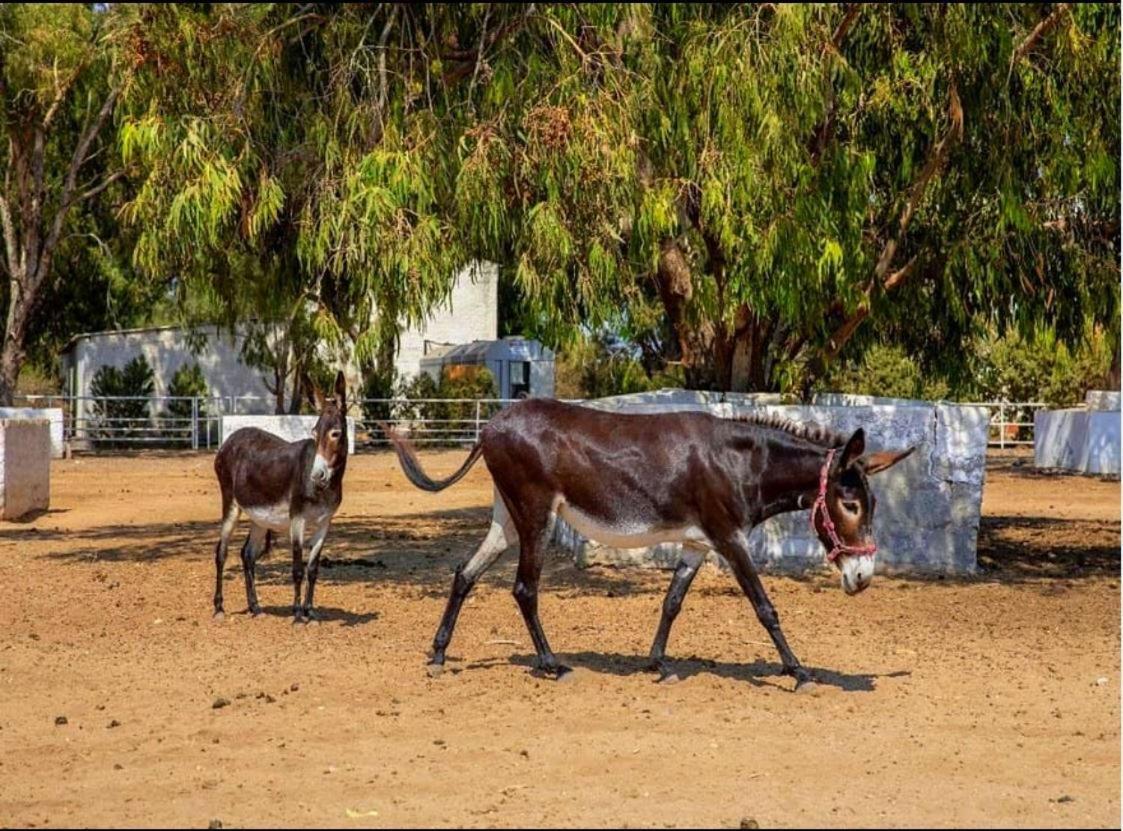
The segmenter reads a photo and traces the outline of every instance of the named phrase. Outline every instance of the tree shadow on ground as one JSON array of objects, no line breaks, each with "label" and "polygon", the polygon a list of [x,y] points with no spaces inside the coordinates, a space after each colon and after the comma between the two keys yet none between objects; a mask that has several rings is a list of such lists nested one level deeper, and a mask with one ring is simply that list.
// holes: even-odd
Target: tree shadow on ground
[{"label": "tree shadow on ground", "polygon": [[[432,597],[446,595],[454,568],[471,556],[487,531],[491,509],[482,507],[395,515],[340,518],[333,526],[322,555],[321,580],[331,583],[411,584]],[[1001,582],[1118,577],[1120,572],[1120,522],[1017,516],[983,516],[978,537],[979,574],[968,577],[902,575],[909,578],[946,586],[978,581]],[[42,556],[63,562],[159,562],[172,558],[212,562],[219,524],[210,520],[179,523],[118,524],[77,531],[15,525],[0,529],[0,544],[19,546],[20,542],[59,543]],[[558,592],[603,592],[611,596],[633,593],[662,593],[669,576],[657,570],[598,567],[579,570],[565,552],[550,549],[542,585]],[[266,583],[287,583],[291,578],[291,557],[286,535],[279,535],[270,554],[259,563],[258,578]],[[482,578],[485,585],[511,585],[516,555],[513,548]],[[227,563],[228,572],[240,572],[239,551],[250,527],[243,519],[233,537]],[[834,576],[819,570],[787,575],[803,582],[833,585]]]},{"label": "tree shadow on ground", "polygon": [[[392,584],[414,587],[426,596],[447,596],[455,567],[470,557],[485,536],[490,520],[489,508],[470,508],[380,517],[345,518],[333,524],[321,556],[320,583],[349,583]],[[174,523],[116,524],[80,531],[30,527],[0,529],[0,545],[17,545],[26,541],[49,544],[43,557],[63,563],[80,564],[125,562],[157,564],[173,559],[212,563],[219,523],[195,521]],[[641,569],[578,569],[564,552],[551,549],[543,576],[543,585],[568,593],[602,592],[611,596],[659,591],[667,576],[661,571]],[[291,549],[286,535],[278,535],[270,552],[258,562],[256,577],[261,585],[289,585],[291,581]],[[517,549],[512,548],[483,577],[480,584],[508,587],[513,583]],[[241,580],[240,548],[251,527],[243,519],[231,539],[224,573],[227,581]]]},{"label": "tree shadow on ground", "polygon": [[979,579],[1013,582],[1046,579],[1073,579],[1093,577],[1120,576],[1120,522],[1100,520],[1070,520],[1041,517],[1007,516],[986,516],[981,519],[978,540]]}]

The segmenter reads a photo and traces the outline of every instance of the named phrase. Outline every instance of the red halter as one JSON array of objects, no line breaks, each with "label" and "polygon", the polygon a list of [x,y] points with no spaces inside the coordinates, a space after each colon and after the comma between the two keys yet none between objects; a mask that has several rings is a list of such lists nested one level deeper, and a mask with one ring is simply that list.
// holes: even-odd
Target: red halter
[{"label": "red halter", "polygon": [[876,553],[877,547],[875,543],[859,546],[848,545],[842,541],[837,532],[826,503],[826,499],[828,480],[828,474],[836,449],[830,449],[820,473],[819,491],[811,510],[810,521],[814,530],[816,514],[821,511],[823,520],[823,525],[833,546],[827,555],[827,560],[833,563],[839,555],[870,555]]}]

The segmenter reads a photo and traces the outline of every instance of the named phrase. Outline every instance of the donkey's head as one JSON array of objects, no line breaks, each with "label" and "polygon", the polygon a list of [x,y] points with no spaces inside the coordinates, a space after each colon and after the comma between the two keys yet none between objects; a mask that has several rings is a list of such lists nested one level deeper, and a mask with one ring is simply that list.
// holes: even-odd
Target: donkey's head
[{"label": "donkey's head", "polygon": [[879,452],[863,456],[865,448],[864,432],[860,427],[841,449],[830,450],[820,478],[818,491],[813,504],[811,519],[814,529],[828,552],[828,559],[840,570],[843,590],[852,596],[870,586],[874,572],[876,546],[872,534],[872,521],[877,499],[869,488],[868,477],[887,469],[911,454],[914,448],[898,452]]},{"label": "donkey's head", "polygon": [[319,413],[319,417],[313,429],[313,436],[316,442],[316,452],[311,476],[313,484],[318,488],[326,487],[330,482],[334,473],[346,465],[348,445],[346,412],[347,408],[345,379],[343,373],[339,372],[336,377],[334,394],[326,399],[317,387],[313,387],[313,396]]}]

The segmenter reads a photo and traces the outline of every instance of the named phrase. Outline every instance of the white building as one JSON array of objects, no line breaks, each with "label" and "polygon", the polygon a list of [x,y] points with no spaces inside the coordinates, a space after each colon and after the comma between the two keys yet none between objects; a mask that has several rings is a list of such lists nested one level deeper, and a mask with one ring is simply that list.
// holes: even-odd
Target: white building
[{"label": "white building", "polygon": [[[89,397],[91,384],[98,369],[107,365],[121,367],[140,354],[145,357],[155,375],[154,396],[166,395],[174,373],[184,366],[199,363],[212,396],[250,396],[260,402],[255,408],[248,399],[239,406],[239,412],[272,412],[272,397],[265,382],[266,374],[243,363],[241,359],[243,336],[211,327],[192,331],[179,327],[168,326],[81,334],[71,339],[63,351],[61,360],[66,395]],[[426,342],[457,343],[496,339],[498,331],[498,267],[491,263],[478,263],[467,267],[459,273],[449,297],[433,311],[423,325],[403,332],[395,364],[398,375],[412,377],[419,373]],[[357,373],[352,367],[348,373],[351,389],[359,390]],[[79,401],[77,417],[85,416],[85,408]]]}]

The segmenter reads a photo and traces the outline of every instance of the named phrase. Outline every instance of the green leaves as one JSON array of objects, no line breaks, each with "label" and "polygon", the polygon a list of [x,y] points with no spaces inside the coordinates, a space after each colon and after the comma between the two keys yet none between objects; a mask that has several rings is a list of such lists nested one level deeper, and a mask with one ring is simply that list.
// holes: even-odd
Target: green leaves
[{"label": "green leaves", "polygon": [[[863,6],[854,13],[838,5],[516,5],[291,7],[218,5],[121,10],[117,61],[137,67],[119,134],[121,153],[143,175],[125,216],[141,230],[135,261],[152,273],[176,269],[223,287],[233,279],[282,281],[291,309],[309,303],[306,332],[369,360],[403,325],[418,320],[446,295],[455,271],[474,258],[499,260],[517,284],[521,321],[557,344],[604,329],[629,335],[688,367],[691,382],[733,384],[733,355],[753,355],[752,384],[773,387],[801,383],[840,331],[856,355],[876,340],[893,341],[931,367],[962,354],[964,340],[983,327],[1050,326],[1072,340],[1088,318],[1108,323],[1118,317],[1118,6],[1079,7],[1010,63],[1044,14],[1040,6]],[[673,243],[687,281],[669,293],[661,275],[663,252]]]}]

